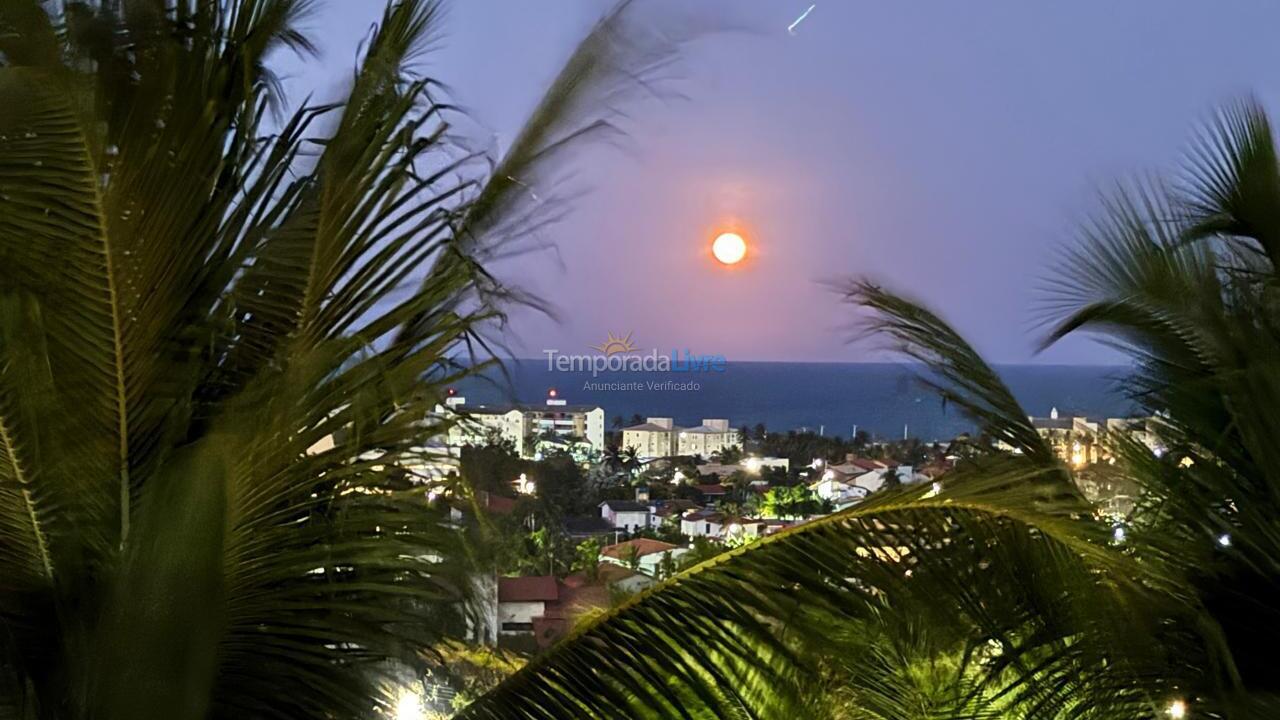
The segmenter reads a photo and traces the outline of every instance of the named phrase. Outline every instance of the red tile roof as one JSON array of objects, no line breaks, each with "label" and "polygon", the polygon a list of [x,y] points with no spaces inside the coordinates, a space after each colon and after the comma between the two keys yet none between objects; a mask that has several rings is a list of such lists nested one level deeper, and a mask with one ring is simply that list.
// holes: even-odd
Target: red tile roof
[{"label": "red tile roof", "polygon": [[700,484],[695,487],[704,495],[720,495],[727,494],[727,488],[722,484]]},{"label": "red tile roof", "polygon": [[553,602],[559,599],[559,590],[555,577],[551,576],[530,576],[526,577],[502,577],[498,579],[498,596],[499,602]]},{"label": "red tile roof", "polygon": [[630,548],[635,547],[636,557],[643,557],[650,554],[670,551],[677,548],[677,545],[647,538],[638,538],[605,547],[601,551],[601,555],[617,559],[626,559],[631,552]]},{"label": "red tile roof", "polygon": [[491,512],[504,515],[513,513],[517,502],[513,499],[485,492],[482,499],[482,507]]},{"label": "red tile roof", "polygon": [[606,562],[600,562],[597,567],[597,577],[594,582],[588,579],[584,571],[570,574],[563,579],[562,583],[566,588],[576,589],[592,585],[606,585],[638,575],[638,573],[618,564]]},{"label": "red tile roof", "polygon": [[849,458],[846,464],[854,466],[867,471],[871,471],[888,467],[885,463],[865,458]]}]

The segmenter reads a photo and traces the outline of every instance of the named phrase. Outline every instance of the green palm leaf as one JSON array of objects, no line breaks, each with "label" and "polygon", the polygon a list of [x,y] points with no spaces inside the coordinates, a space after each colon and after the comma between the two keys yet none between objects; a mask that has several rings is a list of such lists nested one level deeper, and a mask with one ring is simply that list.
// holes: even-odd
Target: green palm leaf
[{"label": "green palm leaf", "polygon": [[[1061,477],[1013,456],[959,471],[940,494],[919,486],[801,526],[715,558],[680,575],[583,628],[464,711],[461,718],[640,717],[803,717],[821,683],[821,659],[831,657],[831,635],[858,624],[876,629],[886,615],[917,617],[921,623],[954,629],[957,654],[995,641],[1004,654],[964,680],[964,687],[1003,696],[1006,707],[1023,709],[1028,717],[1072,716],[1080,710],[1071,700],[1078,682],[1109,683],[1115,690],[1098,698],[1094,716],[1106,717],[1149,704],[1133,678],[1162,665],[1157,657],[1140,664],[1134,652],[1121,657],[1109,643],[1150,626],[1133,609],[1143,607],[1144,582],[1160,582],[1108,550],[1099,537],[1103,531],[1073,519],[1083,508],[1061,492]],[[1025,669],[1035,662],[1037,677],[1074,677],[1059,687],[1012,682],[1003,676],[1007,669]],[[953,698],[962,705],[972,702],[966,693]],[[1098,612],[1099,598],[1110,611]]]}]

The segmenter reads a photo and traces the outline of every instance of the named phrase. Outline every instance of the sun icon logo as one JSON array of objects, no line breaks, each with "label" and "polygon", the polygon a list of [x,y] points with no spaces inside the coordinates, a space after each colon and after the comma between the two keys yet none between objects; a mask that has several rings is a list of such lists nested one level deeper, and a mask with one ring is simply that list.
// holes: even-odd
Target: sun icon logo
[{"label": "sun icon logo", "polygon": [[610,332],[605,343],[591,348],[599,351],[607,356],[618,354],[635,352],[637,348],[632,342],[632,332],[619,338]]}]

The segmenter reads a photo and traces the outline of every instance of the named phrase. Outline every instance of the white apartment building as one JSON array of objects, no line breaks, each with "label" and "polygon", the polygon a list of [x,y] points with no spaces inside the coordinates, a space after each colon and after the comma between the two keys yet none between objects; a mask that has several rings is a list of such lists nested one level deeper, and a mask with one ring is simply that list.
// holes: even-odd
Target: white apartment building
[{"label": "white apartment building", "polygon": [[645,423],[623,429],[621,447],[625,449],[634,447],[640,457],[646,458],[667,457],[678,454],[677,434],[678,430],[674,425],[672,418],[647,418]]},{"label": "white apartment building", "polygon": [[644,423],[623,429],[621,448],[634,447],[641,458],[655,458],[679,455],[695,455],[706,457],[733,446],[741,447],[740,433],[730,427],[728,419],[703,419],[700,426],[689,428],[676,427],[672,418],[650,417]]},{"label": "white apartment building", "polygon": [[569,405],[552,391],[543,405],[518,404],[502,405],[468,405],[463,397],[453,396],[447,399],[445,406],[436,406],[437,413],[455,413],[463,417],[449,430],[448,443],[451,447],[483,444],[495,439],[506,440],[512,443],[520,456],[533,456],[539,438],[549,436],[554,438],[588,443],[593,452],[602,452],[605,446],[605,411],[598,406],[580,405]]},{"label": "white apartment building", "polygon": [[703,419],[700,426],[680,430],[678,434],[678,455],[695,455],[707,458],[732,446],[742,447],[742,443],[739,431],[730,428],[728,419]]}]

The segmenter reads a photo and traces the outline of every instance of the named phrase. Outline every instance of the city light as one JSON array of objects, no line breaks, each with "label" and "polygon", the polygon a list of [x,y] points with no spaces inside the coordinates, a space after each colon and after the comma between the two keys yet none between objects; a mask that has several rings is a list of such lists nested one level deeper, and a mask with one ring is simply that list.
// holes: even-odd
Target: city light
[{"label": "city light", "polygon": [[1187,717],[1187,706],[1186,702],[1180,699],[1176,699],[1169,706],[1167,712],[1168,715],[1175,720],[1179,720],[1183,718]]},{"label": "city light", "polygon": [[515,482],[515,488],[518,493],[525,495],[533,495],[536,489],[536,484],[534,480],[529,479],[525,473],[521,473],[517,480]]},{"label": "city light", "polygon": [[1123,543],[1126,538],[1126,529],[1121,525],[1116,525],[1113,530],[1113,541],[1118,544]]},{"label": "city light", "polygon": [[1224,533],[1218,537],[1217,541],[1220,546],[1225,547],[1230,547],[1232,543],[1231,536]]},{"label": "city light", "polygon": [[744,466],[747,471],[751,473],[758,473],[763,466],[763,462],[759,458],[751,457],[745,461]]}]

